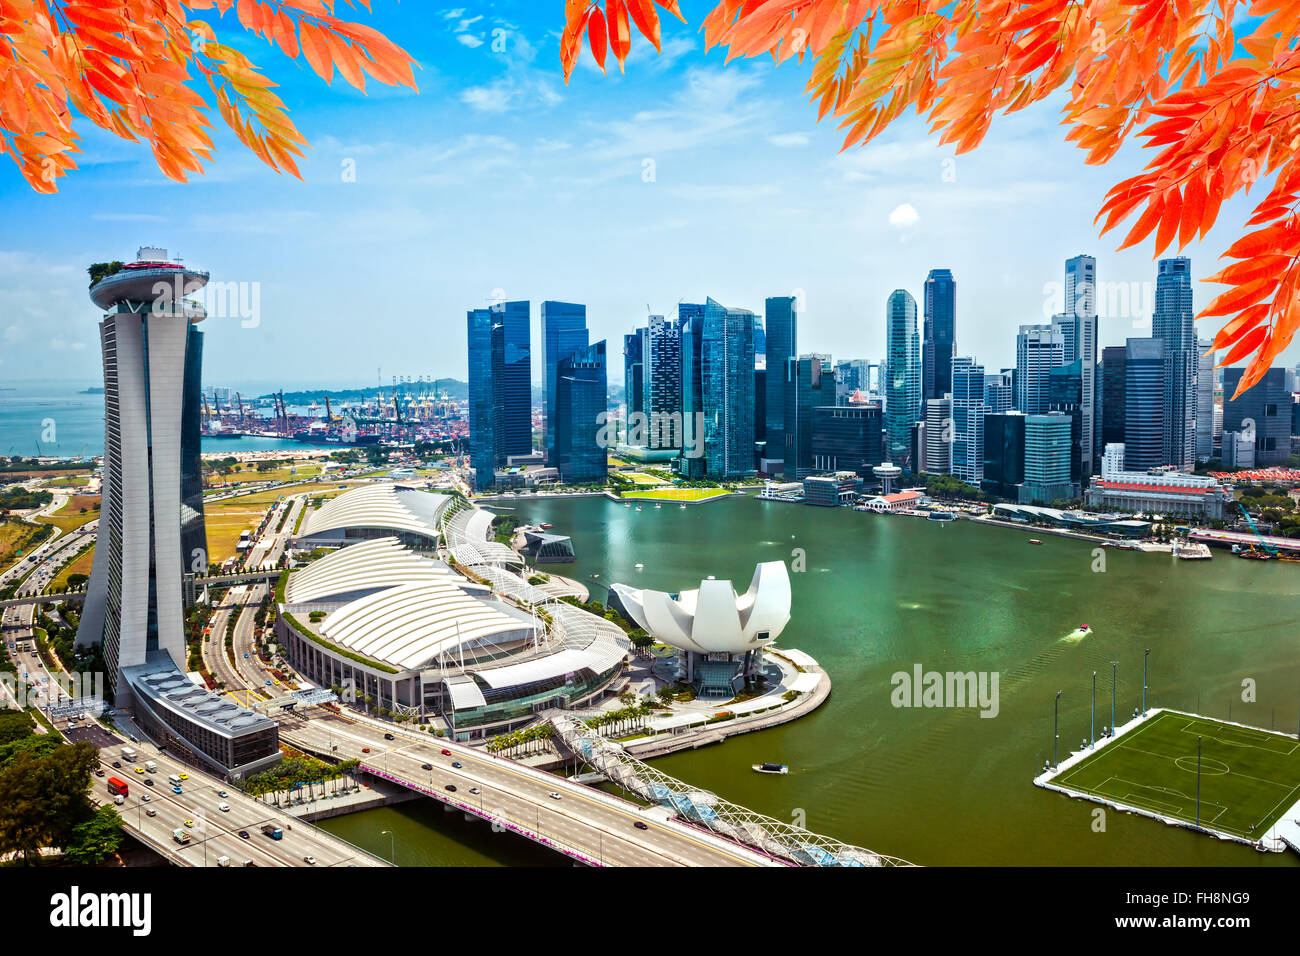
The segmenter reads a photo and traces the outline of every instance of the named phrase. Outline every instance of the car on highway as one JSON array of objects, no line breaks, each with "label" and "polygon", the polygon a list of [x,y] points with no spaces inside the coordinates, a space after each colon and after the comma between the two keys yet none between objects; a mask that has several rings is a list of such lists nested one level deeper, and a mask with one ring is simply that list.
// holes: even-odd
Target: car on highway
[{"label": "car on highway", "polygon": [[390,741],[395,739],[394,735],[390,733],[384,733],[384,739]]},{"label": "car on highway", "polygon": [[217,794],[219,798],[224,798],[228,797],[228,792],[224,790],[219,790]]},{"label": "car on highway", "polygon": [[151,807],[145,810],[146,815],[152,818],[157,815],[157,810]]},{"label": "car on highway", "polygon": [[454,768],[460,769],[462,766],[460,762],[456,761],[452,761],[451,766]]},{"label": "car on highway", "polygon": [[[432,765],[427,763],[421,764],[421,769],[424,770],[429,771],[433,769]],[[102,772],[99,773],[102,775]]]},{"label": "car on highway", "polygon": [[183,781],[189,779],[188,774],[182,771],[177,774],[179,779]]},{"label": "car on highway", "polygon": [[636,821],[634,824],[635,828],[642,830],[649,830],[648,825],[641,821]]},{"label": "car on highway", "polygon": [[454,785],[449,784],[445,786],[446,790],[450,792],[456,792],[458,788]]},{"label": "car on highway", "polygon": [[478,787],[471,787],[468,791],[472,794],[477,794],[482,793]]},{"label": "car on highway", "polygon": [[97,768],[95,771],[95,776],[101,777],[105,776],[105,771],[101,768]]},{"label": "car on highway", "polygon": [[230,807],[228,803],[223,802],[219,804],[218,809],[222,812],[230,812]]},{"label": "car on highway", "polygon": [[363,747],[362,749],[362,753],[370,753],[371,751],[369,747]]},{"label": "car on highway", "polygon": [[121,769],[122,765],[120,761],[112,761],[112,767],[116,769]]},{"label": "car on highway", "polygon": [[185,820],[183,825],[187,828],[194,828],[194,820]]},{"label": "car on highway", "polygon": [[136,767],[134,773],[144,775],[145,771],[143,767]]},{"label": "car on highway", "polygon": [[447,749],[443,748],[441,751],[442,756],[443,755],[451,755],[451,751]]},{"label": "car on highway", "polygon": [[182,788],[178,784],[172,787],[173,793],[178,794],[182,794],[183,792]]},{"label": "car on highway", "polygon": [[316,865],[316,859],[311,855],[306,855],[303,859],[307,864],[312,866]]},{"label": "car on highway", "polygon": [[561,796],[558,792],[554,791],[549,791],[547,796],[555,800],[560,800]]},{"label": "car on highway", "polygon": [[149,779],[144,780],[144,785],[153,788],[154,784],[153,780]]},{"label": "car on highway", "polygon": [[239,837],[246,840],[251,839],[250,833],[246,830],[241,830],[237,832]]},{"label": "car on highway", "polygon": [[149,794],[142,794],[141,797],[141,801],[146,803],[151,802],[152,798]]}]

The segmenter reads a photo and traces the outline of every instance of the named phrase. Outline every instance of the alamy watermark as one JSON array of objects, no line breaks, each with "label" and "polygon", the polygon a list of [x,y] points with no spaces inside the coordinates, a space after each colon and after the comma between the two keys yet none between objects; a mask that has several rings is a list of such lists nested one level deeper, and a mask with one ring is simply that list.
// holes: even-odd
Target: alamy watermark
[{"label": "alamy watermark", "polygon": [[896,708],[979,708],[981,718],[993,718],[999,714],[999,672],[951,672],[925,671],[922,664],[915,663],[912,672],[898,671],[891,676],[891,683],[894,688],[891,694],[891,703]]}]

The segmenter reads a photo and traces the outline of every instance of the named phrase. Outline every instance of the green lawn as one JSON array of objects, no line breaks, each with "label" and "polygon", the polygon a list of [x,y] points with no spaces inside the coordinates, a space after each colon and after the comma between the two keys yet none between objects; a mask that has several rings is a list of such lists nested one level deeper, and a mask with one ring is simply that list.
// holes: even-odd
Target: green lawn
[{"label": "green lawn", "polygon": [[654,490],[638,491],[626,491],[621,495],[625,499],[638,499],[658,501],[689,502],[696,502],[705,501],[730,494],[728,490],[721,488],[663,488]]},{"label": "green lawn", "polygon": [[1300,747],[1295,738],[1178,713],[1161,712],[1056,777],[1052,783],[1081,795],[1098,798],[1189,822],[1196,821],[1197,767],[1197,737],[1201,738],[1200,825],[1252,841],[1262,837],[1283,812],[1300,800]]}]

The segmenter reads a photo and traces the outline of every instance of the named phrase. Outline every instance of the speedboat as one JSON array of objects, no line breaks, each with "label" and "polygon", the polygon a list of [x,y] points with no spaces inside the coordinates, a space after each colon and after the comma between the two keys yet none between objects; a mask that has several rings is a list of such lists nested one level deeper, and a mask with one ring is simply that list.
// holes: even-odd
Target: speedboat
[{"label": "speedboat", "polygon": [[1082,631],[1088,631],[1089,629],[1089,625],[1085,624],[1081,625],[1080,624],[1079,630]]},{"label": "speedboat", "polygon": [[1038,539],[1029,539],[1028,543],[1032,545],[1041,545],[1044,543]]},{"label": "speedboat", "polygon": [[788,774],[788,766],[783,764],[771,763],[764,763],[752,765],[752,769],[756,772],[770,774]]}]

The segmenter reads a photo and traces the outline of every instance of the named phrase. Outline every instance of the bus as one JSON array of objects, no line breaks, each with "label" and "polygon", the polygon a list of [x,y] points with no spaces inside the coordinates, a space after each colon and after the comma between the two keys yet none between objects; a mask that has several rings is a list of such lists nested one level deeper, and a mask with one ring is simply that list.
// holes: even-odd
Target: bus
[{"label": "bus", "polygon": [[107,787],[109,794],[116,796],[120,795],[124,797],[129,796],[129,788],[126,782],[116,777],[109,777],[107,781]]}]

